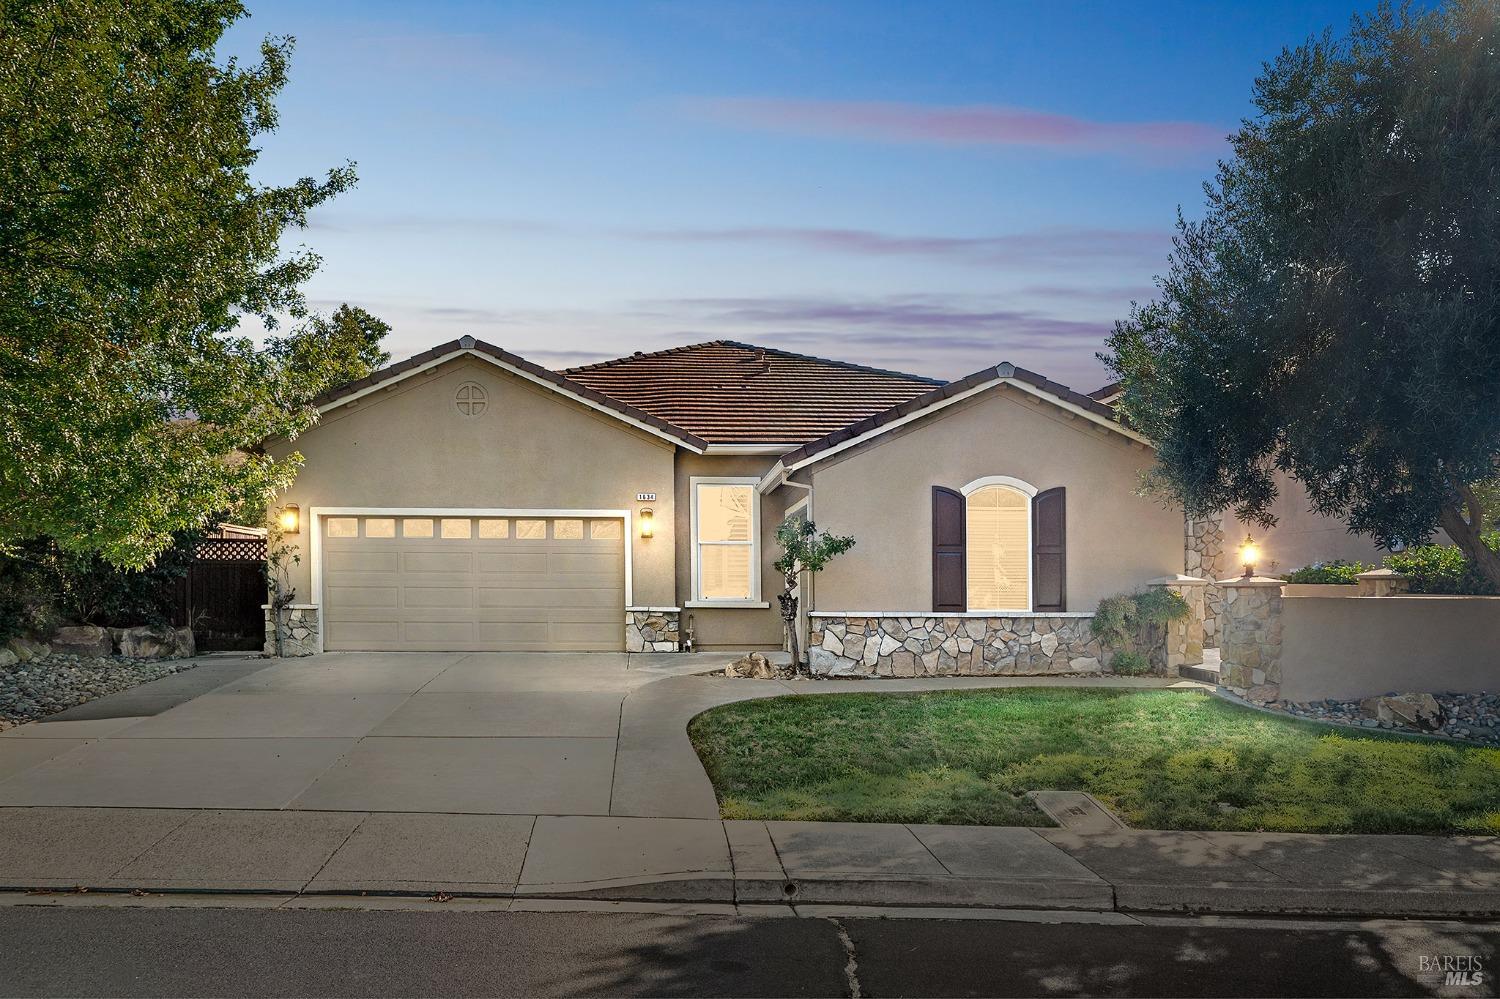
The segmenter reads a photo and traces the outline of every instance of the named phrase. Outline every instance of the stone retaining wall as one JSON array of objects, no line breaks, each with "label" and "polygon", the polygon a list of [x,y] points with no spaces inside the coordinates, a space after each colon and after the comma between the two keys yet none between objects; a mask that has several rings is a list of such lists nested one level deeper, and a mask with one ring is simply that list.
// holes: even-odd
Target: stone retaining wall
[{"label": "stone retaining wall", "polygon": [[681,650],[680,627],[680,610],[673,608],[638,608],[627,610],[625,617],[625,629],[626,651],[634,653],[649,652],[677,652]]},{"label": "stone retaining wall", "polygon": [[[315,654],[318,650],[320,621],[318,607],[311,605],[292,605],[282,610],[280,655],[284,657],[297,657]],[[273,610],[270,605],[262,605],[265,616],[265,643],[262,652],[268,656],[277,656],[276,630],[277,626]]]},{"label": "stone retaining wall", "polygon": [[999,616],[850,615],[813,613],[810,620],[809,658],[813,675],[832,676],[1024,675],[1102,672],[1112,657],[1090,631],[1091,614]]}]

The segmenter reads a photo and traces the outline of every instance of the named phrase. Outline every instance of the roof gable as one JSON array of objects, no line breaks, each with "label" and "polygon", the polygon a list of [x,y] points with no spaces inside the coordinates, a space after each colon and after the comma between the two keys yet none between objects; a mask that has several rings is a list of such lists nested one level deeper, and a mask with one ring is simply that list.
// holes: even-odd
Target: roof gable
[{"label": "roof gable", "polygon": [[716,340],[566,369],[564,376],[685,429],[711,444],[802,444],[941,387],[941,380],[726,340]]},{"label": "roof gable", "polygon": [[684,429],[622,401],[603,394],[562,374],[542,367],[496,346],[465,336],[380,369],[361,379],[333,388],[312,400],[320,415],[384,387],[461,356],[472,356],[496,365],[522,378],[651,434],[701,454],[706,446],[706,441]]},{"label": "roof gable", "polygon": [[1037,398],[1080,416],[1143,445],[1151,446],[1146,438],[1118,422],[1112,408],[1036,373],[1006,362],[991,368],[986,368],[850,425],[784,454],[762,480],[762,488],[767,488],[788,473],[902,426],[999,385],[1011,385]]}]

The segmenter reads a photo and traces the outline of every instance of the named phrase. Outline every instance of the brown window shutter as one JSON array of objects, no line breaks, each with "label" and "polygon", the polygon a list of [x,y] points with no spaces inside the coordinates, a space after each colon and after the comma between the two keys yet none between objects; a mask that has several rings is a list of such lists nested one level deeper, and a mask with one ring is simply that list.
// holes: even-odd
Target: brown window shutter
[{"label": "brown window shutter", "polygon": [[932,571],[933,611],[944,613],[964,612],[966,608],[966,562],[965,551],[966,531],[965,500],[960,492],[935,485],[932,490]]},{"label": "brown window shutter", "polygon": [[1066,524],[1065,487],[1056,487],[1037,494],[1033,500],[1033,578],[1034,610],[1038,612],[1061,612],[1066,610]]}]

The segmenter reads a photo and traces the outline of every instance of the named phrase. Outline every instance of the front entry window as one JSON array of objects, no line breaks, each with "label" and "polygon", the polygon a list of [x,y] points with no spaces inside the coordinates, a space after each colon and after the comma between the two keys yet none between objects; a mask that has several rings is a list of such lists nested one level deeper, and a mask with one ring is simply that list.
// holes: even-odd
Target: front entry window
[{"label": "front entry window", "polygon": [[754,480],[695,479],[692,483],[694,597],[695,601],[744,602],[757,599],[758,579],[757,533],[758,529],[758,494]]},{"label": "front entry window", "polygon": [[966,573],[967,605],[970,611],[1028,611],[1031,606],[1031,522],[1030,495],[1020,490],[1004,484],[991,484],[975,489],[966,495]]}]

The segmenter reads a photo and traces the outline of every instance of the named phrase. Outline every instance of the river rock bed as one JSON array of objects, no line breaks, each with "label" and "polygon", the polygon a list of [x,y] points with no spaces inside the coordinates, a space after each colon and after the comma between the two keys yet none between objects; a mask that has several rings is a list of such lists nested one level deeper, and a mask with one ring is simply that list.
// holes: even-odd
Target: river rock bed
[{"label": "river rock bed", "polygon": [[[1500,692],[1469,693],[1443,692],[1432,695],[1442,710],[1444,718],[1442,726],[1432,734],[1500,746]],[[1328,699],[1305,703],[1278,701],[1270,702],[1267,707],[1312,720],[1337,723],[1365,728],[1403,732],[1420,731],[1388,721],[1381,721],[1366,716],[1359,700],[1341,700]]]},{"label": "river rock bed", "polygon": [[201,660],[185,659],[135,659],[119,657],[83,657],[55,652],[42,657],[0,666],[0,730],[50,715],[70,707],[153,680],[193,668]]}]

